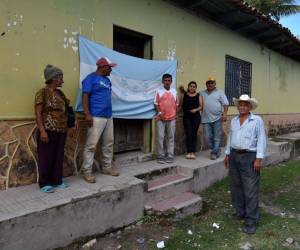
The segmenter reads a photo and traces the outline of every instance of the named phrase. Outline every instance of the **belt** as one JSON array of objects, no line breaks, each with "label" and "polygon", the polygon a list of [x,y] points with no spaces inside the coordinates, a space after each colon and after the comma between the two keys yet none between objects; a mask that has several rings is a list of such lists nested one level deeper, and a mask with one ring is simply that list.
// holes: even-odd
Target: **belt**
[{"label": "belt", "polygon": [[251,151],[244,149],[237,149],[231,148],[231,151],[238,154],[253,153],[257,153],[255,151]]}]

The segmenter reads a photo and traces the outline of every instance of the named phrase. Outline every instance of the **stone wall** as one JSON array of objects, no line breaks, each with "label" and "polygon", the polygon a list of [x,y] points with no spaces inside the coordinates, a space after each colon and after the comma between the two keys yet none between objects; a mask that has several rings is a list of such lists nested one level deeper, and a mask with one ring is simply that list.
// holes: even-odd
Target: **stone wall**
[{"label": "stone wall", "polygon": [[[23,185],[31,184],[38,181],[36,146],[36,127],[35,122],[31,120],[27,121],[2,121],[0,123],[0,190]],[[64,167],[64,176],[78,175],[82,161],[82,155],[86,132],[86,128],[81,122],[79,131],[76,138],[68,137],[65,150]],[[300,114],[285,114],[281,115],[262,115],[264,120],[267,133],[270,137],[293,132],[300,131]],[[175,141],[175,153],[180,154],[185,153],[185,139],[182,122],[182,118],[180,115],[177,120],[177,125]],[[204,141],[202,125],[198,132],[198,150],[205,150],[207,147]],[[229,121],[224,124],[224,133],[222,145],[225,145],[226,137],[230,122],[231,117],[229,117]],[[99,157],[96,157],[93,168],[99,168]],[[96,156],[100,155],[99,151]]]},{"label": "stone wall", "polygon": [[[13,187],[30,184],[37,182],[39,178],[37,168],[36,139],[36,126],[35,121],[0,121],[0,188],[1,190]],[[80,123],[80,128],[78,133],[75,138],[68,136],[65,149],[64,162],[64,169],[63,174],[64,176],[77,175],[80,170],[82,159],[83,144],[85,140],[86,128]],[[93,168],[99,167],[99,159],[95,159]]]},{"label": "stone wall", "polygon": [[[284,134],[300,131],[300,114],[282,114],[278,115],[274,114],[262,114],[261,117],[263,118],[267,136],[272,137]],[[181,154],[185,153],[185,136],[183,128],[182,116],[180,114],[176,122],[175,154]],[[204,138],[203,133],[203,127],[201,124],[198,133],[198,141],[197,150],[199,151],[207,149],[207,145]],[[233,116],[228,116],[228,120],[223,126],[223,137],[221,143],[223,147],[226,143],[228,130],[229,130],[230,122]]]}]

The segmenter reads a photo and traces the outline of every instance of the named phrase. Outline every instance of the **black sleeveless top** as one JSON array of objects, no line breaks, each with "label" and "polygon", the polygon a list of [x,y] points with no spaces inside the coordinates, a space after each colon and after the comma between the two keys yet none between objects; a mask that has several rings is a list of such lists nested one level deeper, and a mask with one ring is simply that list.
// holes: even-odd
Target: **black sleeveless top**
[{"label": "black sleeveless top", "polygon": [[184,116],[198,116],[200,115],[199,111],[195,113],[193,113],[189,112],[189,110],[197,108],[200,106],[199,99],[199,93],[198,93],[194,96],[190,96],[186,93],[184,93],[183,102],[182,107]]}]

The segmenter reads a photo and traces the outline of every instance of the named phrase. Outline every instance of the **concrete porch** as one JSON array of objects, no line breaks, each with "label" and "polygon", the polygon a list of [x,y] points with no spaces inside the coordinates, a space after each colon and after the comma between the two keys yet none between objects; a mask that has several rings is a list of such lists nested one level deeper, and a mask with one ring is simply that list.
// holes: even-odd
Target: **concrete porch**
[{"label": "concrete porch", "polygon": [[[149,207],[164,210],[165,203],[170,199],[170,208],[178,208],[179,218],[186,213],[195,213],[201,211],[201,197],[197,198],[194,194],[206,188],[228,175],[223,165],[223,155],[215,161],[210,160],[208,151],[198,153],[196,160],[188,160],[181,156],[177,156],[173,164],[159,164],[152,160],[147,162],[129,161],[116,160],[116,164],[121,173],[120,177],[114,177],[96,174],[97,184],[88,184],[79,176],[70,177],[65,179],[71,187],[64,189],[58,189],[52,194],[45,194],[40,192],[36,184],[9,189],[0,193],[0,249],[28,249],[32,250],[39,249],[51,249],[64,246],[81,238],[105,233],[130,224],[141,218]],[[300,132],[288,135],[295,140],[268,142],[268,154],[264,161],[264,165],[272,165],[290,159],[296,141],[300,140]],[[182,197],[176,199],[177,195]]]}]

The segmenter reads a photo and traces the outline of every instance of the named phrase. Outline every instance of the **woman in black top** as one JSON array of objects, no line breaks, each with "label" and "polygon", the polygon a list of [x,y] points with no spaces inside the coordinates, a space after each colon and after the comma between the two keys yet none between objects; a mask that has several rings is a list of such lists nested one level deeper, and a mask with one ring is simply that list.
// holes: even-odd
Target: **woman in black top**
[{"label": "woman in black top", "polygon": [[184,94],[182,102],[183,118],[183,122],[186,138],[186,144],[187,152],[186,159],[195,159],[196,157],[195,155],[197,139],[197,132],[201,121],[200,112],[203,108],[203,98],[197,92],[197,84],[194,80],[188,83],[188,90]]}]

